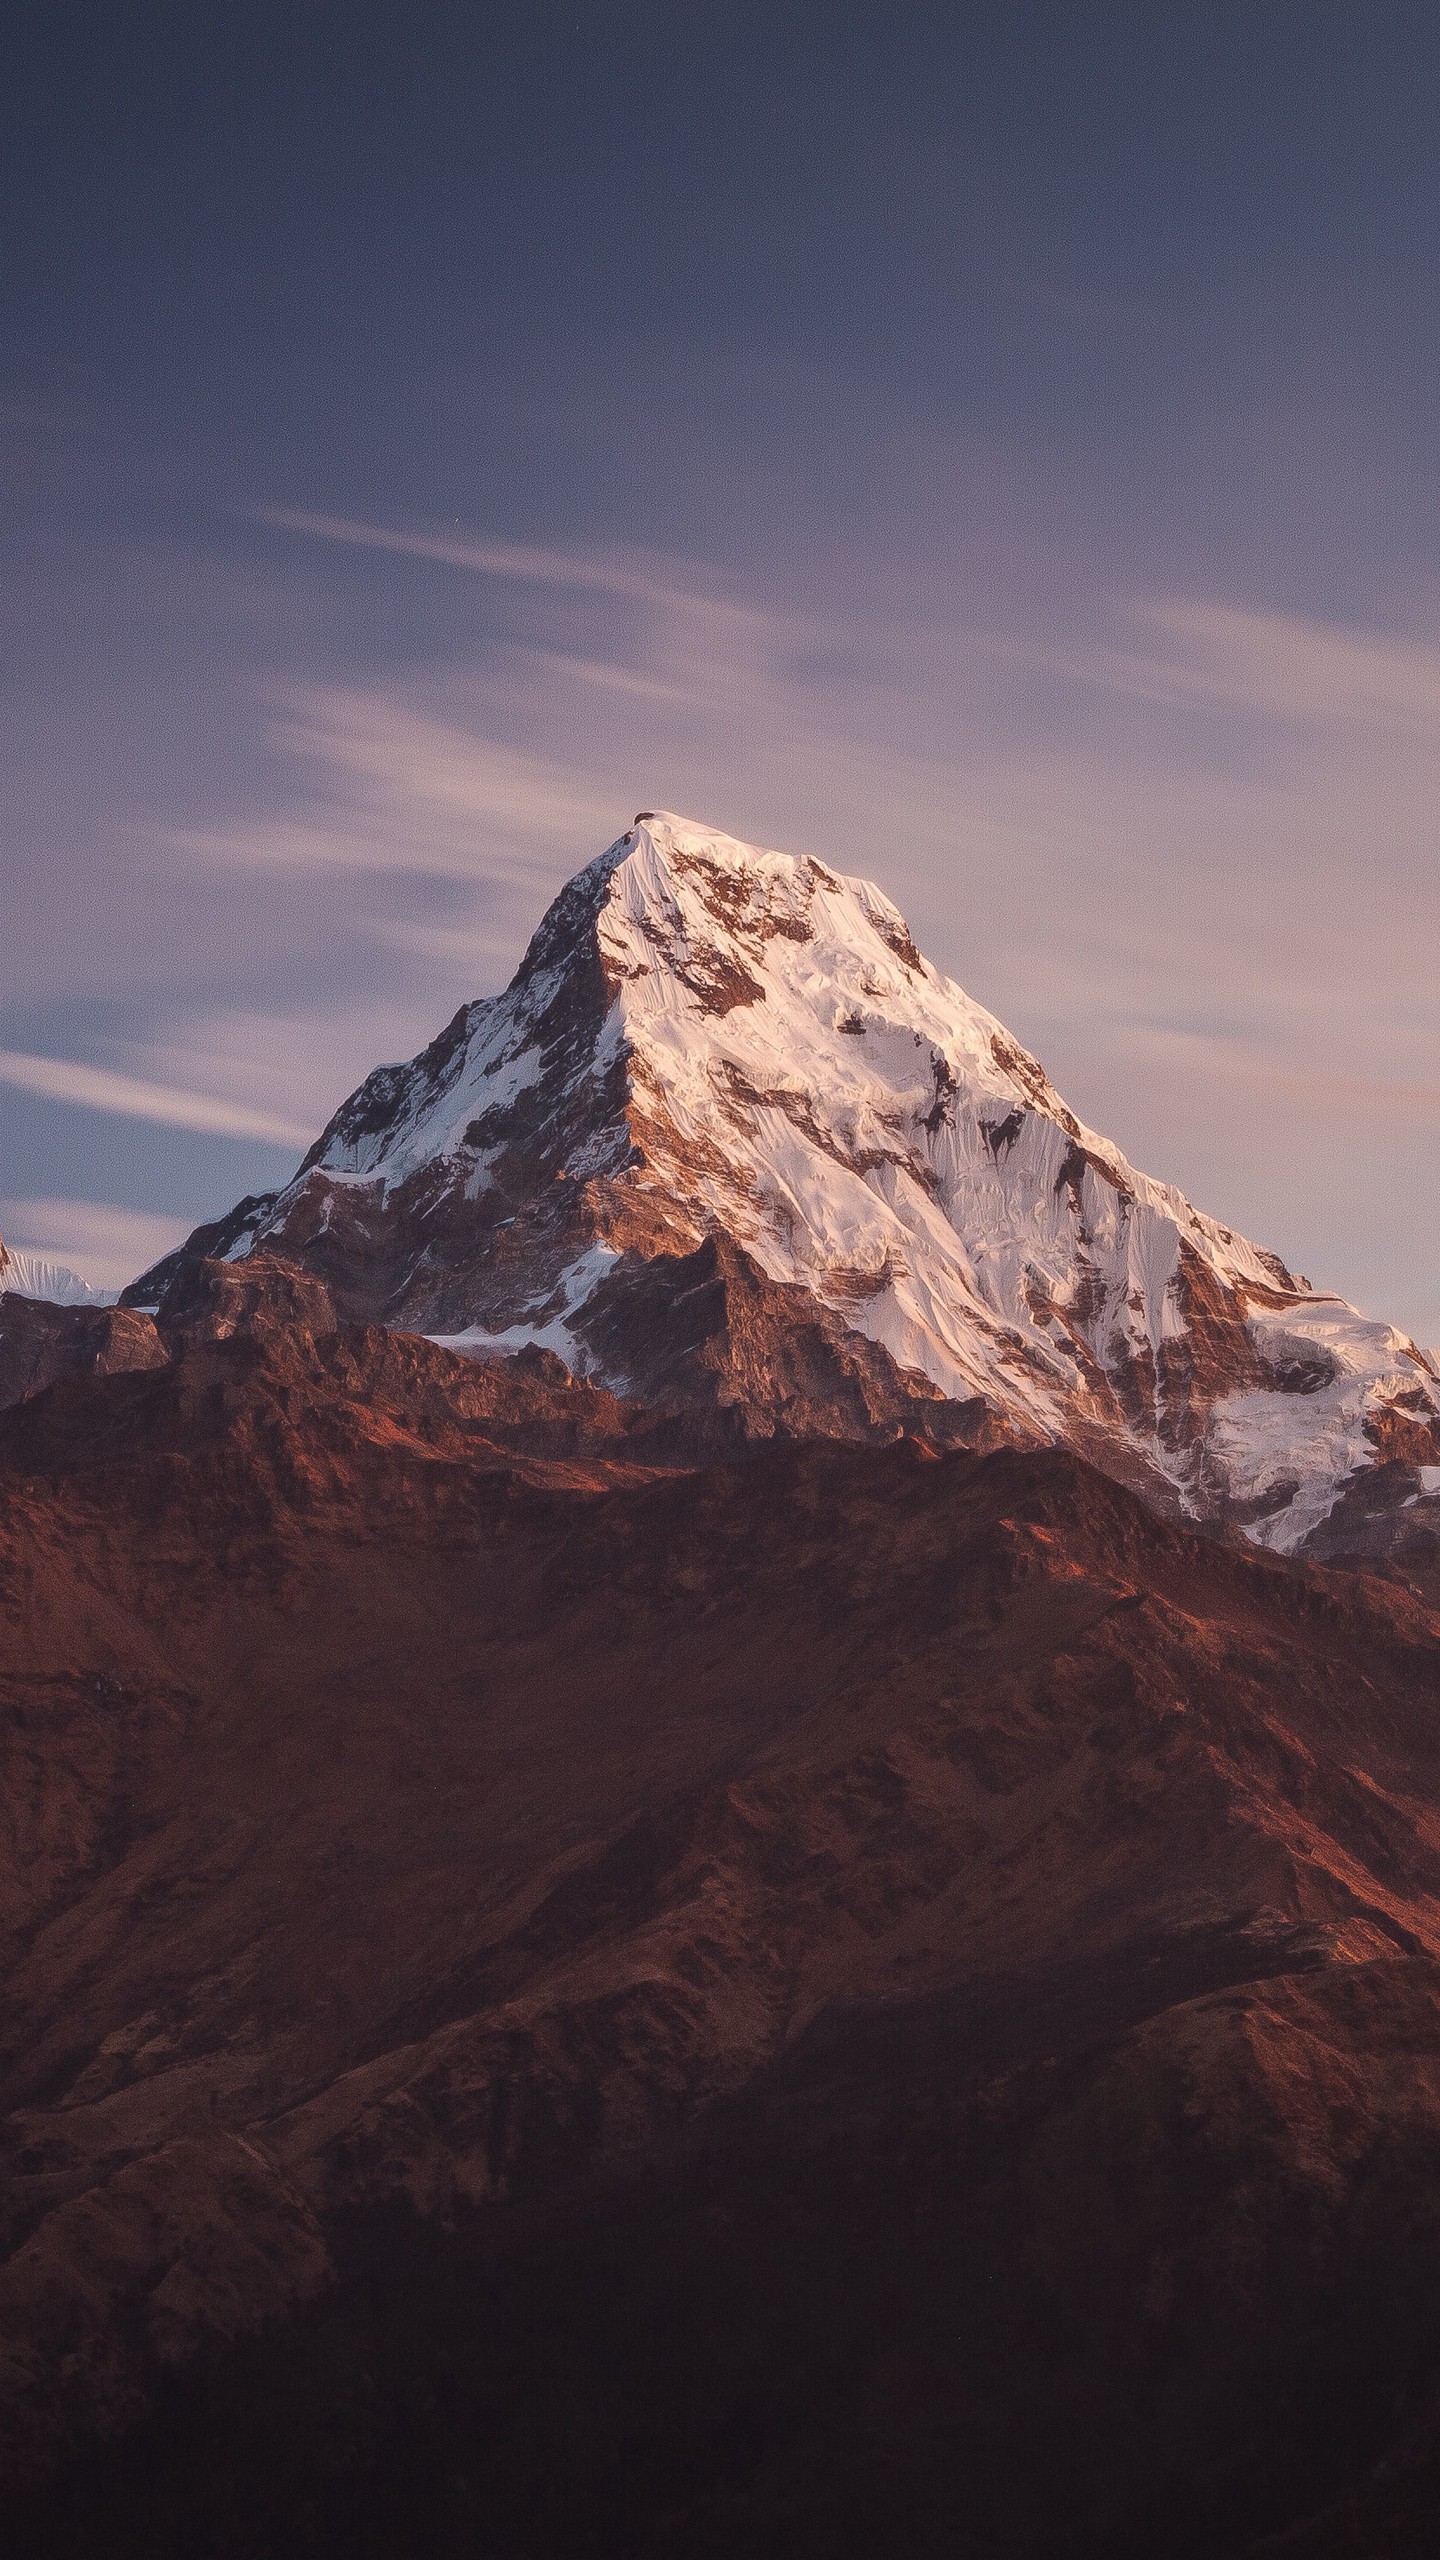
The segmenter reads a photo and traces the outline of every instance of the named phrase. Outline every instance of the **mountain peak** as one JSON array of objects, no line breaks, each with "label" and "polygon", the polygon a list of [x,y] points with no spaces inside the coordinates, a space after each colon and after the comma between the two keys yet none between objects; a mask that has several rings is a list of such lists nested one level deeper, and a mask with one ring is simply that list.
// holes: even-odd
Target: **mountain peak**
[{"label": "mountain peak", "polygon": [[[339,1110],[285,1191],[241,1207],[131,1292],[133,1304],[155,1305],[175,1270],[202,1252],[240,1258],[260,1242],[316,1268],[349,1310],[491,1355],[535,1342],[618,1390],[727,1397],[759,1431],[791,1428],[796,1358],[747,1359],[736,1330],[758,1325],[772,1348],[783,1319],[817,1346],[839,1326],[869,1344],[865,1412],[878,1433],[909,1429],[917,1402],[982,1413],[1023,1445],[1063,1441],[1146,1484],[1157,1500],[1291,1549],[1316,1532],[1356,1476],[1403,1506],[1440,1456],[1440,1379],[1405,1337],[1318,1292],[1085,1127],[1006,1027],[923,958],[901,913],[878,886],[664,811],[644,812],[552,902],[505,994],[464,1008],[416,1060],[377,1069]],[[665,1295],[699,1290],[718,1330],[701,1341],[659,1312]],[[701,1285],[695,1255],[716,1238],[728,1254]],[[653,1346],[663,1338],[674,1355],[658,1377]],[[800,1396],[813,1431],[818,1397]]]},{"label": "mountain peak", "polygon": [[114,1293],[96,1290],[68,1266],[23,1250],[9,1248],[0,1237],[0,1293],[67,1306],[105,1306],[113,1303]]}]

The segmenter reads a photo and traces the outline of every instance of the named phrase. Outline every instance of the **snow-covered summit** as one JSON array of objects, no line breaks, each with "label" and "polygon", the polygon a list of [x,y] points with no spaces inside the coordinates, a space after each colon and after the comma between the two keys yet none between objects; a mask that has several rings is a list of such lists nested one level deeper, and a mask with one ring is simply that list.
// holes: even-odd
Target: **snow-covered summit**
[{"label": "snow-covered summit", "polygon": [[411,1064],[377,1069],[336,1115],[289,1187],[192,1240],[192,1249],[241,1256],[263,1240],[313,1263],[358,1310],[483,1349],[539,1341],[622,1388],[636,1383],[612,1310],[627,1279],[723,1236],[771,1283],[789,1287],[950,1399],[980,1399],[1015,1435],[1122,1454],[1195,1515],[1230,1517],[1278,1548],[1297,1547],[1331,1511],[1341,1487],[1380,1454],[1409,1466],[1440,1458],[1440,1382],[1431,1363],[1393,1328],[1369,1321],[1142,1173],[1070,1111],[1037,1063],[992,1016],[921,957],[902,916],[878,887],[666,813],[642,812],[622,837],[568,885],[543,920],[508,991],[468,1007]]},{"label": "snow-covered summit", "polygon": [[97,1291],[69,1267],[19,1249],[9,1248],[0,1238],[0,1294],[7,1293],[65,1306],[113,1305],[116,1293]]}]

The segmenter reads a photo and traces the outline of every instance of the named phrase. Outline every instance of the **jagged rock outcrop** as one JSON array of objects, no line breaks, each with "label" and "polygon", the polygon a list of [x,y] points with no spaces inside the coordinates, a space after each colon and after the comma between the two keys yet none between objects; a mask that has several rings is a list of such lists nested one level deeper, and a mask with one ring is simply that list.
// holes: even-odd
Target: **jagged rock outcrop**
[{"label": "jagged rock outcrop", "polygon": [[66,1305],[9,1293],[0,1298],[0,1409],[35,1394],[61,1377],[111,1374],[116,1371],[161,1366],[168,1355],[153,1319],[130,1309]]}]

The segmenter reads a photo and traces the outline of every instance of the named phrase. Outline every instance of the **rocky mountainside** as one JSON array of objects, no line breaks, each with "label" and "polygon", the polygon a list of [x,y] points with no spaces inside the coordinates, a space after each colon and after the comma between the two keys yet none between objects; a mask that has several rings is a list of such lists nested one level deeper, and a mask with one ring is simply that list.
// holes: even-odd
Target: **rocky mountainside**
[{"label": "rocky mountainside", "polygon": [[[646,813],[556,899],[505,995],[468,1006],[410,1065],[379,1068],[340,1109],[289,1185],[198,1234],[126,1295],[151,1311],[201,1255],[241,1258],[263,1244],[323,1276],[346,1314],[430,1335],[485,1357],[533,1342],[631,1398],[735,1410],[750,1433],[882,1438],[916,1430],[940,1444],[1066,1445],[1140,1487],[1171,1515],[1233,1524],[1282,1553],[1359,1543],[1375,1555],[1405,1545],[1412,1509],[1440,1489],[1440,1382],[1433,1361],[1390,1326],[1368,1320],[1135,1169],[1076,1117],[1006,1029],[922,958],[896,908],[872,885],[663,814]],[[828,1412],[821,1377],[845,1380]]]},{"label": "rocky mountainside", "polygon": [[1065,1451],[735,1442],[580,1381],[544,1349],[482,1364],[403,1332],[346,1323],[314,1274],[260,1252],[174,1281],[159,1322],[131,1311],[126,1364],[64,1371],[0,1415],[0,2388],[10,2548],[48,2560],[549,2555],[866,2560],[886,2548],[983,2560],[1220,2560],[1329,2507],[1342,2517],[1431,2458],[1440,2340],[1440,1616],[1404,1586],[1194,1533]]}]

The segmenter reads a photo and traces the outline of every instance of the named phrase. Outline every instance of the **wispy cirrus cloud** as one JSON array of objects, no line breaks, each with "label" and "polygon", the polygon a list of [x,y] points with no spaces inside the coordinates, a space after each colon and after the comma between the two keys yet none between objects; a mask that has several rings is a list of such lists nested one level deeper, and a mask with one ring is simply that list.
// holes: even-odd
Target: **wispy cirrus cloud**
[{"label": "wispy cirrus cloud", "polygon": [[1231,708],[1298,721],[1356,724],[1440,750],[1440,649],[1426,641],[1204,600],[1168,599],[1146,608],[1151,623],[1189,653],[1188,680],[1195,696],[1219,700]]},{"label": "wispy cirrus cloud", "polygon": [[1131,619],[1162,645],[1142,650],[1101,642],[1088,647],[1057,646],[1001,636],[985,643],[1000,657],[1128,698],[1171,708],[1241,714],[1293,723],[1366,728],[1440,751],[1440,649],[1426,641],[1198,598],[1132,598],[1127,609]]},{"label": "wispy cirrus cloud", "polygon": [[218,1096],[161,1085],[86,1063],[0,1050],[0,1083],[58,1102],[217,1136],[258,1139],[285,1146],[308,1146],[313,1132],[279,1115]]},{"label": "wispy cirrus cloud", "polygon": [[[1425,641],[1195,596],[1131,597],[1120,610],[1163,645],[1145,650],[1102,641],[1080,648],[973,630],[969,637],[976,648],[1142,701],[1173,707],[1225,709],[1288,719],[1358,722],[1440,745],[1440,649]],[[703,563],[631,550],[589,553],[401,529],[309,511],[267,506],[253,510],[254,520],[332,542],[419,558],[489,577],[640,601],[663,612],[708,622],[734,638],[805,647],[833,641],[839,634],[817,616],[760,609],[727,593],[719,571]],[[656,676],[594,657],[570,660],[573,672],[589,681],[659,696],[685,692]]]},{"label": "wispy cirrus cloud", "polygon": [[286,1014],[271,1009],[231,1007],[181,1016],[162,1026],[156,1039],[135,1051],[136,1060],[165,1081],[166,1089],[197,1090],[250,1107],[288,1134],[282,1144],[308,1147],[340,1101],[378,1063],[407,1056],[416,1046],[414,1017],[404,1005],[372,996],[325,1003],[318,998]]},{"label": "wispy cirrus cloud", "polygon": [[706,564],[632,546],[589,552],[456,535],[436,530],[411,530],[305,510],[266,505],[250,510],[251,520],[281,531],[291,531],[329,543],[418,559],[493,579],[626,600],[669,614],[741,624],[758,619],[773,623],[775,615],[756,616],[755,607],[728,596],[720,573]]},{"label": "wispy cirrus cloud", "polygon": [[1361,1124],[1397,1140],[1440,1132],[1440,1082],[1432,1075],[1368,1072],[1364,1056],[1297,1057],[1287,1048],[1284,1022],[1217,1033],[1164,1022],[1121,1021],[1112,1026],[1116,1048],[1146,1074],[1161,1072],[1209,1096],[1212,1110],[1218,1092],[1250,1097],[1252,1105],[1307,1107],[1320,1133],[1320,1144],[1339,1124]]},{"label": "wispy cirrus cloud", "polygon": [[0,1233],[10,1245],[75,1269],[93,1288],[118,1290],[185,1239],[190,1223],[108,1202],[21,1197],[0,1199]]},{"label": "wispy cirrus cloud", "polygon": [[332,543],[416,558],[490,577],[669,602],[675,592],[669,580],[620,556],[578,553],[499,540],[471,539],[433,531],[412,531],[306,510],[263,504],[251,510],[251,521]]},{"label": "wispy cirrus cloud", "polygon": [[318,796],[308,810],[258,816],[237,827],[168,830],[164,840],[193,857],[225,867],[422,875],[467,886],[491,885],[516,894],[577,847],[601,848],[624,822],[615,802],[578,770],[522,751],[398,697],[371,690],[310,689],[296,693],[271,722],[272,743],[304,767]]}]

